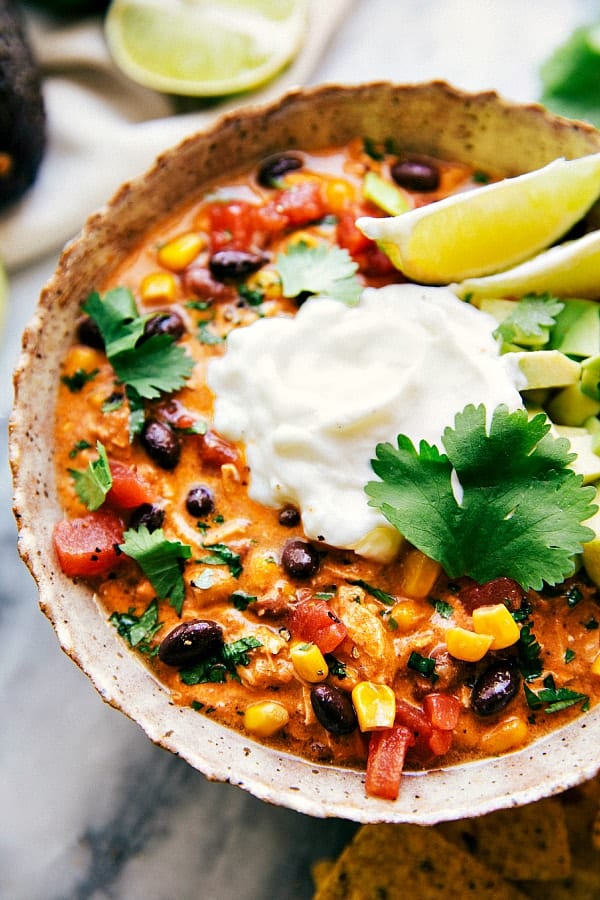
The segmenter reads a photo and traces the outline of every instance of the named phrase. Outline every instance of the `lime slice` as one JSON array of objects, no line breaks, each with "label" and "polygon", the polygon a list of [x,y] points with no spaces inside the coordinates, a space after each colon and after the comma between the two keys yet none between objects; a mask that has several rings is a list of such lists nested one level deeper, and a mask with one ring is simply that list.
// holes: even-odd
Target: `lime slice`
[{"label": "lime slice", "polygon": [[451,284],[450,288],[461,298],[477,304],[480,299],[491,297],[520,297],[528,293],[542,293],[547,292],[559,297],[575,297],[596,299],[600,297],[600,231],[594,231],[576,240],[557,245],[513,268],[487,277],[467,279],[458,284]]},{"label": "lime slice", "polygon": [[394,217],[382,218],[361,217],[356,225],[366,236],[376,241],[398,269],[413,280],[428,284],[443,284],[502,271],[531,257],[565,234],[587,211],[600,193],[600,153],[569,161],[559,159],[538,170],[455,195]]},{"label": "lime slice", "polygon": [[217,96],[246,91],[258,86],[277,74],[296,54],[304,37],[307,23],[308,0],[157,0],[113,0],[106,18],[105,31],[108,45],[116,65],[133,80],[147,87],[166,93],[195,96]]}]

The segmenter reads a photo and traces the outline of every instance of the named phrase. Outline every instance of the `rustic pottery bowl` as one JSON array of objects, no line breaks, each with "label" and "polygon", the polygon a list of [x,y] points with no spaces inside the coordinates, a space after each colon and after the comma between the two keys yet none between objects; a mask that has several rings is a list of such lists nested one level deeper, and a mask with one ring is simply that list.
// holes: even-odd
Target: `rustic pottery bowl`
[{"label": "rustic pottery bowl", "polygon": [[316,764],[279,753],[172,702],[168,693],[127,647],[98,605],[90,588],[63,576],[52,547],[52,528],[61,515],[56,495],[52,439],[59,365],[72,337],[81,299],[97,286],[98,276],[117,267],[152,227],[181,204],[186,204],[211,179],[289,147],[312,149],[341,144],[358,134],[381,140],[392,133],[403,149],[465,162],[510,176],[542,166],[558,156],[575,157],[600,151],[600,133],[585,125],[551,116],[539,106],[507,103],[492,92],[468,95],[439,82],[411,85],[376,83],[357,86],[325,86],[289,93],[273,104],[225,116],[209,130],[192,136],[160,157],[150,172],[123,186],[103,209],[91,216],[81,234],[63,252],[54,275],[43,290],[35,316],[24,334],[22,355],[15,375],[16,399],[11,423],[10,452],[15,490],[15,512],[19,527],[19,550],[39,586],[41,608],[53,624],[63,650],[84,670],[104,700],[141,725],[151,740],[183,757],[207,777],[239,785],[259,798],[317,816],[338,816],[361,822],[392,821],[429,824],[523,804],[560,791],[593,776],[600,767],[600,708],[532,745],[502,757],[404,776],[399,798],[395,803],[366,797],[362,773]]}]

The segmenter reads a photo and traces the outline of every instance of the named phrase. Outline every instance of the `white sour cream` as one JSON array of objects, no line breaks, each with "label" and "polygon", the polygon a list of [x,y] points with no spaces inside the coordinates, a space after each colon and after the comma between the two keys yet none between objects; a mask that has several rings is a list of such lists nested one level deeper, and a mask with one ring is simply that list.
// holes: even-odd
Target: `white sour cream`
[{"label": "white sour cream", "polygon": [[422,438],[441,447],[441,433],[468,403],[484,404],[489,412],[502,402],[512,410],[523,405],[517,388],[523,387],[522,376],[503,362],[492,334],[497,323],[491,317],[461,301],[448,289],[404,284],[365,289],[359,304],[351,308],[333,299],[309,299],[294,317],[264,318],[229,334],[226,355],[209,363],[208,383],[215,395],[214,427],[228,439],[244,442],[250,473],[249,496],[265,505],[277,508],[289,503],[300,509],[305,535],[336,547],[353,549],[367,557],[388,562],[397,550],[402,538],[380,513],[369,507],[364,485],[375,478],[370,465],[378,441],[395,442],[399,432],[408,435],[416,445]]}]

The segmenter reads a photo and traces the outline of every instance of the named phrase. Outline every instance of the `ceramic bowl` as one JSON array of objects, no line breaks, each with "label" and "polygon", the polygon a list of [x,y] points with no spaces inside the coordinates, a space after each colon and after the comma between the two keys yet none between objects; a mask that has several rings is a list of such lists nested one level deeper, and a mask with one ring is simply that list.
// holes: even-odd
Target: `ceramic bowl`
[{"label": "ceramic bowl", "polygon": [[72,338],[81,300],[96,286],[98,275],[119,265],[153,225],[198,193],[206,182],[286,148],[316,149],[343,143],[355,135],[367,135],[376,140],[393,134],[404,150],[473,163],[476,167],[510,176],[542,166],[558,156],[577,157],[600,150],[600,133],[585,125],[551,116],[539,106],[508,103],[493,93],[465,94],[441,82],[410,85],[380,83],[352,86],[329,85],[291,92],[269,106],[250,108],[220,119],[211,129],[194,135],[160,157],[148,173],[122,186],[104,208],[92,215],[79,236],[65,248],[52,279],[43,289],[37,310],[24,335],[22,353],[15,376],[16,398],[11,424],[10,451],[20,552],[38,584],[41,608],[51,621],[64,651],[83,669],[105,701],[138,722],[151,740],[183,757],[209,779],[229,781],[262,799],[316,816],[338,816],[361,822],[398,821],[425,824],[479,814],[551,795],[593,776],[600,766],[600,707],[533,745],[502,757],[405,776],[397,802],[366,798],[363,774],[283,755],[172,702],[169,695],[109,624],[91,589],[62,575],[52,545],[52,526],[61,516],[56,494],[52,439],[59,364]]}]

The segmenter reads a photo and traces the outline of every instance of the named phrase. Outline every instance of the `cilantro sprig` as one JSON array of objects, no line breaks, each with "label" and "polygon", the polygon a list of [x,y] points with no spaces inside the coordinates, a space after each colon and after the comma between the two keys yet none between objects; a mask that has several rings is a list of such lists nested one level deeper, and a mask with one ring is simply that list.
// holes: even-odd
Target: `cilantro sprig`
[{"label": "cilantro sprig", "polygon": [[162,528],[150,532],[144,524],[137,529],[128,529],[124,535],[124,543],[120,545],[121,551],[138,563],[160,599],[167,599],[180,616],[186,591],[182,571],[185,560],[191,558],[191,548],[179,541],[172,541],[167,539]]},{"label": "cilantro sprig", "polygon": [[556,318],[564,307],[564,303],[547,293],[542,295],[528,294],[515,303],[513,310],[509,316],[503,320],[493,334],[506,343],[529,345],[533,339],[542,339],[548,333],[548,329],[556,324]]},{"label": "cilantro sprig", "polygon": [[576,705],[581,704],[582,711],[588,711],[590,699],[588,695],[565,687],[556,687],[553,676],[549,675],[543,681],[544,687],[536,693],[526,685],[524,685],[525,696],[529,707],[534,710],[542,709],[547,714],[553,714]]},{"label": "cilantro sprig", "polygon": [[[97,441],[96,448],[99,455],[97,459],[90,461],[87,468],[83,470],[72,469],[68,470],[74,482],[75,489],[79,498],[89,510],[95,511],[103,504],[107,494],[112,486],[112,476],[105,448],[101,442]],[[90,445],[84,442],[86,447]]]},{"label": "cilantro sprig", "polygon": [[247,636],[230,643],[224,644],[217,653],[208,657],[189,667],[180,670],[180,676],[183,683],[189,685],[194,685],[202,683],[224,683],[229,675],[232,680],[240,681],[240,677],[237,671],[237,666],[248,666],[250,662],[249,651],[262,647],[262,642],[254,636]]},{"label": "cilantro sprig", "polygon": [[311,246],[302,241],[290,246],[285,253],[279,253],[274,263],[281,279],[283,295],[289,298],[307,294],[317,296],[325,296],[339,300],[349,305],[355,304],[360,297],[362,286],[356,275],[358,264],[352,259],[347,251],[339,247],[322,244]]},{"label": "cilantro sprig", "polygon": [[157,600],[153,599],[141,615],[137,615],[132,607],[125,613],[113,612],[108,620],[116,627],[119,635],[125,639],[131,647],[148,656],[154,656],[158,651],[158,645],[152,646],[151,641],[155,634],[163,627],[163,623],[158,620],[158,605]]},{"label": "cilantro sprig", "polygon": [[574,571],[574,558],[584,542],[594,537],[591,529],[581,524],[595,512],[593,486],[582,487],[582,478],[568,467],[573,458],[567,440],[552,438],[545,415],[538,415],[529,420],[526,410],[509,411],[503,404],[494,409],[488,430],[485,407],[469,405],[455,417],[455,426],[446,428],[441,439],[446,453],[422,440],[417,450],[407,435],[398,435],[397,448],[388,443],[378,444],[372,466],[381,482],[369,482],[365,488],[371,506],[375,507],[417,548],[440,563],[450,578],[467,575],[482,583],[503,576],[515,579],[525,590],[563,582]]}]

